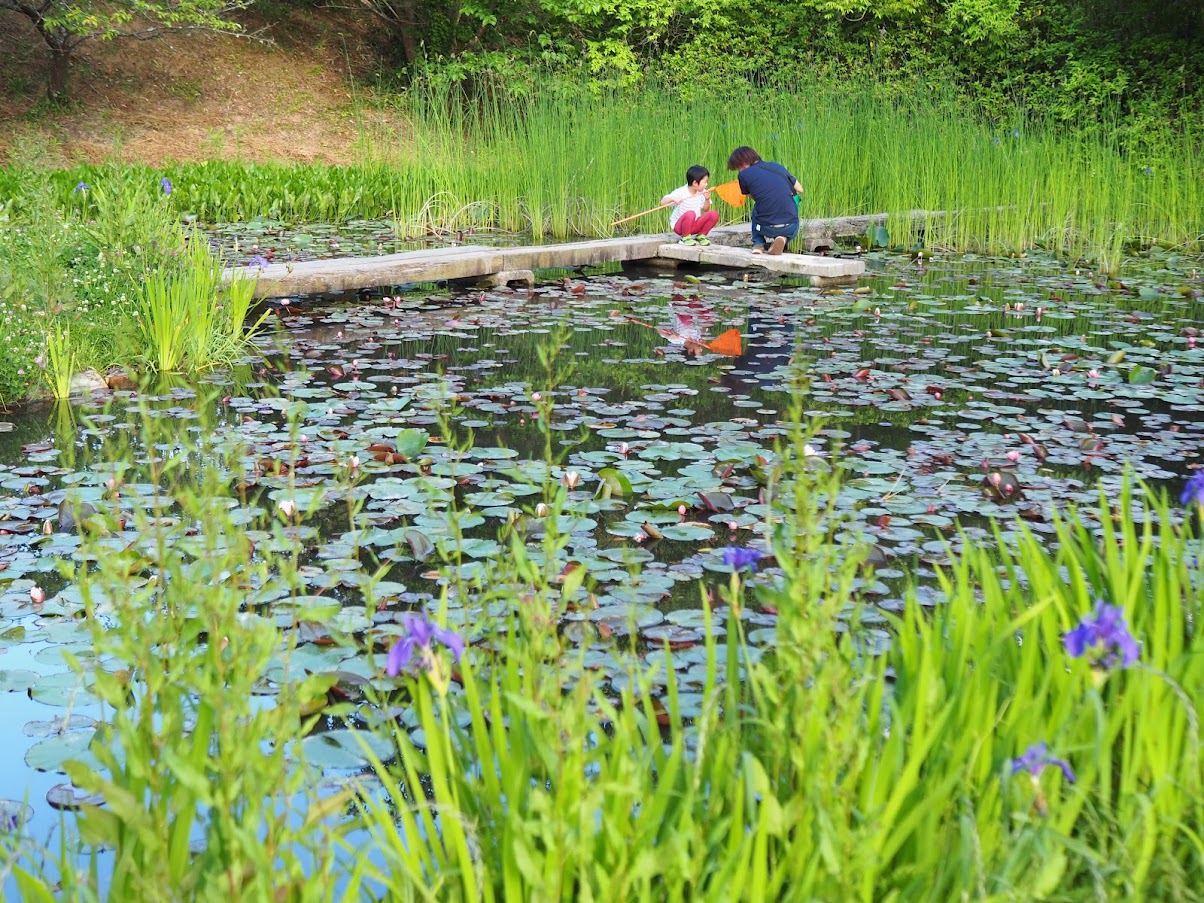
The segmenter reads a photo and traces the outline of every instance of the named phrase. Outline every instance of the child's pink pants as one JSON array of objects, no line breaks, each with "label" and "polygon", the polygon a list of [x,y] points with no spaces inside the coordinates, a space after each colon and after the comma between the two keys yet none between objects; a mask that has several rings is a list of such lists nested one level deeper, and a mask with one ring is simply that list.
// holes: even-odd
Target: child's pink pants
[{"label": "child's pink pants", "polygon": [[693,235],[706,235],[715,225],[720,217],[718,211],[710,210],[700,216],[692,211],[685,212],[676,222],[673,231],[680,236]]}]

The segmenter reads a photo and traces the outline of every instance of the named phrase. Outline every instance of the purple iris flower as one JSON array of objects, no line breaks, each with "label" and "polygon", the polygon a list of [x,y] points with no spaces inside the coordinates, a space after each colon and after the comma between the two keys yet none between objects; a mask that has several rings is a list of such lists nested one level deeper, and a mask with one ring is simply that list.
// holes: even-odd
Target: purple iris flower
[{"label": "purple iris flower", "polygon": [[1013,775],[1025,771],[1034,777],[1038,777],[1047,766],[1055,766],[1061,769],[1066,779],[1071,783],[1076,781],[1075,775],[1069,764],[1064,760],[1049,755],[1047,745],[1044,741],[1031,746],[1018,758],[1011,760],[1011,771]]},{"label": "purple iris flower", "polygon": [[465,643],[462,637],[453,631],[440,627],[419,614],[406,614],[401,622],[405,632],[389,651],[385,670],[388,677],[395,677],[412,663],[424,670],[430,670],[434,662],[434,644],[438,642],[453,653],[454,660],[458,662],[465,648]]},{"label": "purple iris flower", "polygon": [[1121,608],[1098,601],[1093,615],[1083,619],[1077,627],[1063,635],[1063,641],[1066,652],[1073,658],[1085,657],[1091,649],[1102,647],[1104,654],[1098,661],[1105,669],[1115,666],[1119,654],[1123,667],[1127,667],[1139,660],[1140,646],[1129,631]]},{"label": "purple iris flower", "polygon": [[1180,504],[1187,505],[1193,502],[1198,504],[1204,506],[1204,470],[1198,470],[1194,474],[1187,483],[1180,497]]},{"label": "purple iris flower", "polygon": [[728,546],[723,549],[723,563],[737,572],[746,569],[753,573],[757,571],[757,562],[765,555],[754,549],[735,546]]},{"label": "purple iris flower", "polygon": [[170,179],[165,177],[161,180],[160,185],[162,190],[165,195],[170,195],[173,190],[173,185]]},{"label": "purple iris flower", "polygon": [[270,266],[270,262],[264,257],[260,255],[254,255],[248,262],[248,267],[254,267],[265,268]]},{"label": "purple iris flower", "polygon": [[78,193],[88,191],[90,190],[90,186],[86,182],[80,181],[75,187],[73,193]]}]

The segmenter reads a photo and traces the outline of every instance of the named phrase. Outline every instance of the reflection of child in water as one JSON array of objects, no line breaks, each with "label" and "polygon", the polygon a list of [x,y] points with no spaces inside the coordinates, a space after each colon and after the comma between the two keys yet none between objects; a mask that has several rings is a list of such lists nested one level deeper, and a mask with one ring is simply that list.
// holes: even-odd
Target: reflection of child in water
[{"label": "reflection of child in water", "polygon": [[668,341],[670,345],[682,348],[684,354],[688,357],[693,357],[705,349],[706,334],[717,319],[710,307],[697,296],[688,299],[680,295],[674,295],[669,308],[671,326],[658,328],[658,333]]}]

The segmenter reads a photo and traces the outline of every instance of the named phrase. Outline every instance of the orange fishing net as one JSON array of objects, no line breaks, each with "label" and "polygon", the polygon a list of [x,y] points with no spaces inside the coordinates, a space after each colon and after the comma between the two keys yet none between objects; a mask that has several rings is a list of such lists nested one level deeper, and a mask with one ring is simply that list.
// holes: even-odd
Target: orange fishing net
[{"label": "orange fishing net", "polygon": [[712,190],[716,194],[726,203],[734,207],[741,207],[745,204],[746,196],[740,190],[738,180],[731,180],[731,181],[714,186]]}]

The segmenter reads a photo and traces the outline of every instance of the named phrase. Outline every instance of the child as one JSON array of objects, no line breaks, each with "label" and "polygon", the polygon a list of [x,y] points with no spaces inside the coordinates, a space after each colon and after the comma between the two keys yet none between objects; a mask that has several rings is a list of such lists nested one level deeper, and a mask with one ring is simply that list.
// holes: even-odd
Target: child
[{"label": "child", "polygon": [[754,202],[751,217],[753,254],[765,253],[767,241],[771,242],[768,253],[772,255],[781,255],[788,242],[799,232],[799,213],[795,198],[803,193],[802,185],[780,164],[763,160],[755,150],[746,145],[734,149],[728,161],[727,168],[738,172],[738,181],[741,192],[752,197]]},{"label": "child", "polygon": [[719,215],[717,211],[712,210],[709,189],[709,171],[701,165],[693,165],[686,172],[686,184],[662,198],[661,205],[674,204],[669,219],[669,226],[681,239],[683,244],[709,245],[710,241],[706,236],[718,221]]}]

